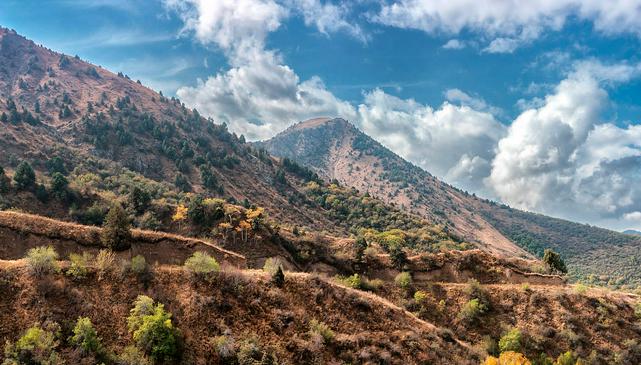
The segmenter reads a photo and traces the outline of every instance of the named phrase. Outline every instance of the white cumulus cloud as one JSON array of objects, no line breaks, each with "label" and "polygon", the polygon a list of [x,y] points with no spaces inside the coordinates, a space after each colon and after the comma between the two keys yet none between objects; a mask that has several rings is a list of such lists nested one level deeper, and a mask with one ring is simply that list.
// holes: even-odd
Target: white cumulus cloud
[{"label": "white cumulus cloud", "polygon": [[494,53],[510,53],[520,46],[539,38],[546,30],[559,31],[569,18],[591,21],[595,30],[607,35],[630,34],[641,36],[641,7],[637,1],[623,0],[604,1],[600,0],[530,0],[526,1],[506,0],[400,0],[382,5],[380,11],[372,17],[373,21],[386,25],[400,28],[421,30],[431,34],[458,34],[465,30],[477,33],[490,44],[483,51]]}]

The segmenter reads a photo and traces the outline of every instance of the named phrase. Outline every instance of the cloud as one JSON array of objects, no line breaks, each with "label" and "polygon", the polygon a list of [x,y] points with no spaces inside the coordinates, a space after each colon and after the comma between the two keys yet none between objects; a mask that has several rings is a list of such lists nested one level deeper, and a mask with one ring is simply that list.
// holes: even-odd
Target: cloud
[{"label": "cloud", "polygon": [[610,101],[604,86],[609,83],[626,81],[638,74],[638,67],[624,64],[606,65],[593,61],[575,63],[575,70],[557,86],[553,94],[547,95],[540,106],[525,110],[512,123],[506,136],[498,142],[497,154],[492,162],[491,174],[485,181],[501,200],[517,207],[579,219],[588,218],[619,217],[632,211],[641,210],[641,189],[636,187],[641,174],[641,127],[633,126],[623,129],[613,124],[602,121],[602,112]]},{"label": "cloud", "polygon": [[486,101],[479,97],[472,96],[456,88],[445,90],[444,96],[447,100],[453,103],[458,103],[462,105],[466,105],[476,110],[481,111],[487,112],[495,116],[499,116],[505,113],[499,108],[488,104]]},{"label": "cloud", "polygon": [[302,82],[292,69],[284,65],[275,53],[266,51],[256,54],[253,63],[232,68],[225,72],[212,76],[193,87],[184,87],[177,90],[177,95],[189,105],[196,108],[205,115],[213,117],[215,121],[228,123],[233,131],[244,134],[251,140],[264,139],[272,136],[297,121],[319,116],[342,116],[353,119],[355,115],[354,108],[348,103],[340,100],[327,90],[321,80],[315,77]]},{"label": "cloud", "polygon": [[[294,71],[286,65],[277,51],[265,49],[265,40],[269,32],[276,31],[290,11],[272,0],[222,0],[213,2],[193,0],[165,0],[168,8],[178,12],[185,25],[183,32],[192,32],[200,42],[206,45],[214,44],[224,51],[231,65],[230,69],[218,73],[192,87],[183,87],[177,90],[177,95],[188,105],[219,122],[226,122],[233,131],[244,134],[251,140],[268,138],[295,122],[320,115],[354,117],[356,112],[352,105],[335,97],[325,86],[320,78],[315,77],[302,81]],[[322,21],[323,30],[329,31],[327,19]],[[327,6],[320,11],[327,11]]]},{"label": "cloud", "polygon": [[599,0],[533,0],[525,2],[516,2],[508,0],[399,0],[391,3],[382,5],[380,11],[370,18],[375,22],[385,25],[406,29],[416,29],[432,34],[455,35],[467,31],[477,34],[481,39],[490,42],[483,51],[493,53],[510,53],[522,45],[530,43],[541,36],[546,31],[559,31],[569,18],[575,18],[592,22],[594,29],[606,35],[631,34],[641,37],[641,8],[636,1],[622,0],[603,1]]},{"label": "cloud", "polygon": [[358,108],[359,126],[367,133],[403,157],[421,166],[431,172],[466,189],[477,191],[484,189],[480,181],[489,174],[490,162],[494,155],[493,149],[498,141],[505,133],[505,127],[489,113],[475,110],[468,106],[456,106],[446,102],[438,110],[410,99],[406,100],[387,94],[378,88],[365,94],[364,102]]},{"label": "cloud", "polygon": [[348,20],[348,15],[350,12],[349,4],[345,2],[336,5],[327,0],[324,4],[319,0],[287,0],[285,3],[292,9],[302,15],[307,26],[315,26],[319,32],[327,36],[332,33],[345,32],[364,43],[368,41],[369,37],[358,24],[353,21]]},{"label": "cloud", "polygon": [[456,39],[451,39],[442,46],[442,48],[447,49],[458,50],[463,49],[467,46],[466,45],[463,41]]},{"label": "cloud", "polygon": [[288,14],[286,9],[274,1],[270,0],[218,0],[214,1],[202,0],[164,0],[163,4],[166,8],[176,12],[184,23],[183,32],[193,32],[197,39],[204,44],[215,44],[231,56],[236,56],[233,52],[241,53],[256,49],[263,49],[266,36],[280,27],[282,21]]}]

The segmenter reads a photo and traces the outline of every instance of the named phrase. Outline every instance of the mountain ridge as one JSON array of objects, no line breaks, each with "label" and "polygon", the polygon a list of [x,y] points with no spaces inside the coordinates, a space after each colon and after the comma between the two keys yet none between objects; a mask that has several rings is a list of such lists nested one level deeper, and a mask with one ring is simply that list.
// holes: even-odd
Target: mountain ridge
[{"label": "mountain ridge", "polygon": [[[365,134],[352,124],[340,118],[320,122],[316,120],[300,122],[268,140],[256,144],[276,156],[289,158],[311,168],[320,175],[369,193],[389,203],[395,204],[430,221],[452,225],[455,232],[467,240],[479,242],[481,248],[497,254],[510,255],[531,255],[542,257],[544,249],[549,248],[562,253],[570,265],[570,274],[573,278],[602,284],[619,285],[626,283],[641,284],[641,276],[634,263],[641,260],[641,239],[609,230],[510,208],[506,205],[477,197],[443,182],[427,172],[400,157]],[[620,256],[633,256],[633,261],[621,263]]]}]

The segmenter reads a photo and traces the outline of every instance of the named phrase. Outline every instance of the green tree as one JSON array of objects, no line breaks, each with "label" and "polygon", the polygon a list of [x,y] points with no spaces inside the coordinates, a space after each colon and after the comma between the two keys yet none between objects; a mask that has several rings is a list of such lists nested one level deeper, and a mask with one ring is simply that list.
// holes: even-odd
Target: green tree
[{"label": "green tree", "polygon": [[131,234],[130,229],[131,225],[127,214],[120,204],[116,203],[111,208],[106,216],[101,235],[101,240],[103,245],[112,249],[113,250],[121,250],[128,249],[130,245]]},{"label": "green tree", "polygon": [[367,242],[364,237],[360,236],[355,240],[355,241],[353,246],[355,250],[355,257],[356,261],[360,262],[363,260],[364,256],[365,249],[368,247]]},{"label": "green tree", "polygon": [[7,193],[9,189],[10,185],[10,181],[8,177],[6,175],[4,170],[2,166],[0,166],[0,194],[3,193]]},{"label": "green tree", "polygon": [[389,251],[390,259],[393,266],[399,270],[402,270],[404,266],[408,263],[408,260],[406,254],[400,245],[396,244],[390,245]]},{"label": "green tree", "polygon": [[551,269],[558,272],[563,273],[567,273],[567,268],[564,261],[561,257],[560,254],[550,249],[545,249],[544,254],[543,260],[546,265]]},{"label": "green tree", "polygon": [[23,161],[17,167],[13,178],[17,188],[21,190],[29,189],[34,187],[36,179],[35,173],[31,165],[27,162]]},{"label": "green tree", "polygon": [[521,331],[517,328],[513,328],[502,337],[499,341],[499,350],[502,352],[512,351],[517,352],[521,352],[521,340],[522,336]]},{"label": "green tree", "polygon": [[88,317],[79,317],[73,330],[73,336],[70,337],[70,342],[81,350],[85,354],[93,353],[96,354],[100,353],[102,350],[101,340],[98,336],[96,330],[95,330],[91,321]]},{"label": "green tree", "polygon": [[172,314],[164,310],[163,304],[154,302],[150,297],[140,295],[137,299],[128,319],[128,326],[138,347],[148,354],[154,362],[170,362],[175,359],[178,352],[177,340],[178,332],[173,325],[171,318]]},{"label": "green tree", "polygon": [[67,198],[68,190],[68,180],[63,174],[59,172],[55,172],[52,176],[51,181],[51,190],[54,196],[59,199],[63,200]]},{"label": "green tree", "polygon": [[138,215],[142,214],[148,209],[152,199],[150,194],[148,191],[137,186],[134,186],[130,193],[128,198],[129,204]]}]

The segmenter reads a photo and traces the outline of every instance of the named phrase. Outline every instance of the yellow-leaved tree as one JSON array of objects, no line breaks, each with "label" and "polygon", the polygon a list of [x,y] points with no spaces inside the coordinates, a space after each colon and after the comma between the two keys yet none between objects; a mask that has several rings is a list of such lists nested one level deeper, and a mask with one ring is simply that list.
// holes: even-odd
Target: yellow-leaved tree
[{"label": "yellow-leaved tree", "polygon": [[176,208],[175,214],[172,217],[172,221],[180,223],[179,224],[179,225],[187,218],[188,208],[182,204],[179,204]]},{"label": "yellow-leaved tree", "polygon": [[531,363],[523,354],[516,352],[510,351],[501,353],[498,359],[497,357],[489,356],[483,363],[483,365],[531,365]]}]

